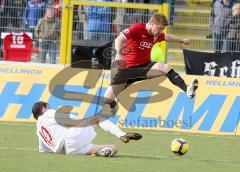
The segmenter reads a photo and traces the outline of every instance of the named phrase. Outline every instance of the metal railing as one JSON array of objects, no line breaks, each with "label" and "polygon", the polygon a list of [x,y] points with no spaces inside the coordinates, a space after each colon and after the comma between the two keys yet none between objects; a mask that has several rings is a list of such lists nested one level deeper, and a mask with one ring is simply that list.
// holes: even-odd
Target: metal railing
[{"label": "metal railing", "polygon": [[[63,16],[62,35],[61,39],[62,45],[61,60],[61,64],[70,64],[71,62],[70,55],[71,57],[71,49],[72,39],[77,39],[104,40],[113,40],[118,35],[120,31],[134,23],[139,22],[146,22],[153,13],[160,12],[164,12],[168,17],[168,8],[167,4],[163,5],[157,5],[126,3],[104,2],[94,2],[74,0],[69,0],[63,10]],[[161,44],[165,54],[166,54],[166,43],[164,42]],[[79,17],[75,15],[77,10],[80,15],[80,20],[76,21],[75,18]],[[94,28],[98,27],[100,28],[98,30],[94,30]],[[81,29],[78,30],[76,26]]]},{"label": "metal railing", "polygon": [[[150,16],[156,12],[164,12],[167,16],[170,14],[169,18],[171,23],[168,27],[168,33],[187,38],[192,39],[192,44],[186,47],[197,51],[214,52],[240,52],[240,26],[239,17],[232,17],[232,8],[225,14],[222,10],[222,14],[226,18],[222,18],[222,22],[225,26],[219,29],[220,35],[215,35],[210,26],[211,11],[212,7],[197,7],[179,6],[175,5],[170,8],[171,12],[167,13],[161,5],[131,4],[127,3],[99,2],[93,2],[73,0],[65,0],[63,6],[57,9],[53,8],[55,16],[54,21],[62,24],[52,30],[52,35],[60,35],[46,38],[46,42],[53,42],[53,51],[43,51],[42,39],[36,36],[36,27],[41,18],[43,18],[47,7],[54,7],[53,4],[37,4],[38,8],[27,9],[28,5],[24,0],[15,2],[17,4],[7,4],[0,6],[0,32],[33,32],[32,62],[44,62],[42,57],[46,57],[46,63],[55,63],[70,64],[71,50],[71,44],[72,40],[112,40],[125,28],[136,22],[147,22]],[[171,43],[167,43],[167,61],[175,66],[178,71],[183,71],[184,65],[183,61],[182,48],[181,44]],[[94,26],[99,26],[101,30],[92,30],[90,25]],[[0,58],[2,58],[2,40],[0,40]],[[100,16],[101,23],[94,18]],[[45,33],[49,33],[51,29],[45,29]],[[37,15],[31,15],[31,9]],[[100,9],[97,13],[95,9]],[[64,35],[61,38],[60,34]],[[56,57],[51,58],[50,56]]]},{"label": "metal railing", "polygon": [[168,33],[171,34],[186,38],[190,38],[193,42],[187,47],[183,47],[182,45],[174,43],[168,43],[168,51],[167,60],[173,65],[176,70],[180,71],[184,71],[184,62],[182,51],[183,48],[185,48],[197,51],[208,52],[223,52],[240,53],[240,13],[237,18],[232,16],[232,8],[226,9],[225,10],[215,9],[215,14],[213,15],[212,7],[205,7],[203,8],[199,7],[179,6],[175,5],[177,6],[173,6],[174,12],[171,17],[172,19],[171,24],[168,28]]},{"label": "metal railing", "polygon": [[[46,3],[46,1],[41,1],[33,3],[30,1],[23,0],[15,1],[10,4],[10,1],[5,0],[3,4],[0,4],[0,33],[14,33],[29,32],[34,36],[32,37],[31,60],[32,62],[53,63],[59,63],[60,51],[60,40],[61,22],[61,18],[60,16],[61,12],[61,8],[54,8],[54,4]],[[3,59],[3,39],[0,39],[0,58]],[[53,16],[50,18],[46,19],[46,13],[47,9],[52,12]],[[37,27],[39,23],[42,26]],[[44,26],[48,25],[49,27]]]},{"label": "metal railing", "polygon": [[[31,62],[71,64],[71,44],[72,40],[114,40],[120,31],[134,23],[141,22],[147,22],[152,14],[158,12],[164,12],[164,8],[160,5],[126,3],[104,2],[98,2],[76,1],[65,0],[62,6],[58,9],[54,8],[54,4],[44,3],[47,1],[40,1],[33,4],[31,0],[27,2],[23,1],[19,4],[10,4],[6,3],[0,6],[0,33],[6,32],[9,33],[14,32],[18,33],[23,32],[31,32],[33,36],[32,40],[31,57]],[[46,9],[51,8],[54,12],[54,16],[53,20],[49,21],[44,20],[47,14]],[[0,47],[0,58],[3,58],[3,41],[1,38]],[[101,21],[100,25],[96,19],[95,21],[96,16],[100,16]],[[99,30],[92,30],[97,24],[101,29]],[[166,43],[162,43],[163,46],[166,51]],[[45,25],[50,23],[49,27],[44,27]],[[166,15],[168,14],[166,9],[165,11]],[[96,8],[100,11],[95,11]]]}]

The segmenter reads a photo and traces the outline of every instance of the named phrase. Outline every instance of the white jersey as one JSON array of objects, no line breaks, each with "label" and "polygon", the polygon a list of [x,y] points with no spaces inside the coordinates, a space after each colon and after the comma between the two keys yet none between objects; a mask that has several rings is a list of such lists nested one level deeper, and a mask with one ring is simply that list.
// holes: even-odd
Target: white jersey
[{"label": "white jersey", "polygon": [[82,128],[78,127],[66,127],[57,123],[56,119],[58,116],[58,122],[62,123],[66,123],[67,119],[71,118],[71,120],[76,120],[76,118],[71,114],[69,115],[65,113],[57,113],[56,115],[56,110],[50,109],[49,110],[39,117],[37,123],[37,133],[39,140],[39,152],[47,152],[64,153],[69,154],[76,153],[83,154],[87,153],[92,146],[92,144],[91,143],[96,136],[95,130],[93,126],[83,127]]},{"label": "white jersey", "polygon": [[63,153],[64,151],[64,138],[66,133],[69,129],[68,128],[58,124],[56,121],[55,116],[56,110],[50,109],[38,118],[37,125],[37,133],[39,140],[39,151],[42,152],[48,152]]}]

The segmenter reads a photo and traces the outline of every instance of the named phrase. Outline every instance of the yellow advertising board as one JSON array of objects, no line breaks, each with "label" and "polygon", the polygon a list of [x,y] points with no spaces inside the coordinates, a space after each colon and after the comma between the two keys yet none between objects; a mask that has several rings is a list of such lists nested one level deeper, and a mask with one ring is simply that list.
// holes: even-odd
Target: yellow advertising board
[{"label": "yellow advertising board", "polygon": [[[135,83],[118,96],[120,108],[116,117],[111,119],[115,123],[122,127],[147,129],[156,130],[168,130],[180,132],[198,133],[228,135],[239,135],[239,126],[240,102],[239,91],[240,83],[239,79],[202,76],[182,76],[188,84],[194,78],[199,79],[199,87],[195,99],[190,99],[177,87],[171,84],[169,80],[163,77],[148,80]],[[41,100],[47,101],[54,110],[61,106],[73,106],[72,113],[78,114],[78,118],[86,118],[101,112],[103,108],[102,98],[110,82],[112,71],[81,69],[66,67],[59,65],[45,65],[33,64],[23,65],[23,63],[2,63],[0,66],[0,121],[20,121],[35,122],[32,116],[31,109],[34,103]]]}]

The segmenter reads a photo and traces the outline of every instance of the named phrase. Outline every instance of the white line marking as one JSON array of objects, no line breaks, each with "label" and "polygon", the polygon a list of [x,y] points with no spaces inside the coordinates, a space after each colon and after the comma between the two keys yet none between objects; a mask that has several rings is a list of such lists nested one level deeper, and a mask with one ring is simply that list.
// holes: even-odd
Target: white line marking
[{"label": "white line marking", "polygon": [[3,122],[4,123],[0,122],[0,125],[4,125],[17,126],[21,126],[34,127],[37,125],[35,124],[31,123],[27,124],[29,123],[20,123],[22,122],[13,123],[9,122],[11,123]]},{"label": "white line marking", "polygon": [[[143,133],[155,135],[180,135],[194,137],[199,137],[212,138],[216,138],[235,139],[239,139],[240,136],[236,135],[230,135],[232,136],[224,135],[215,135],[203,134],[189,133],[185,133],[170,131],[166,131],[168,132],[161,130],[143,130],[134,128],[132,129],[137,130],[141,133]],[[35,127],[36,127],[36,124],[34,123],[20,123],[22,122],[12,123],[5,122],[1,123],[0,121],[0,125],[18,126]],[[123,130],[126,129],[131,129],[129,128],[123,128]]]},{"label": "white line marking", "polygon": [[203,134],[187,133],[181,133],[172,131],[166,132],[159,130],[159,132],[155,131],[150,132],[152,131],[141,130],[140,133],[143,133],[155,135],[183,135],[193,137],[199,137],[214,138],[219,138],[223,139],[221,138],[232,139],[239,139],[239,136],[234,135],[230,136],[222,135],[211,135]]},{"label": "white line marking", "polygon": [[203,134],[189,133],[173,132],[175,131],[164,132],[159,130],[159,132],[155,131],[154,132],[143,130],[141,130],[140,133],[143,133],[155,135],[180,135],[194,137],[200,137],[215,138],[219,138],[234,139],[239,139],[240,137],[235,135],[230,136],[222,135],[211,135]]},{"label": "white line marking", "polygon": [[0,146],[0,149],[13,150],[29,150],[27,151],[31,150],[29,151],[34,151],[34,152],[39,150],[31,148],[11,148],[4,146]]},{"label": "white line marking", "polygon": [[[160,160],[166,158],[170,158],[176,160],[184,160],[201,161],[211,162],[222,163],[229,163],[240,164],[240,161],[234,161],[222,160],[214,159],[216,160],[208,159],[204,159],[192,157],[183,157],[177,156],[171,155],[173,156],[161,155],[148,155],[132,154],[118,154],[116,157],[122,158],[121,157],[138,158],[149,158],[158,159]],[[38,150],[37,149],[29,148],[9,148],[5,146],[0,146],[0,149],[11,150],[25,150],[29,151],[38,152]]]},{"label": "white line marking", "polygon": [[120,158],[122,155],[122,157],[126,156],[130,158],[149,158],[158,159],[160,160],[164,158],[170,158],[176,160],[185,160],[202,161],[210,162],[223,163],[232,163],[236,164],[234,163],[240,164],[240,161],[235,161],[223,160],[213,159],[215,160],[209,159],[205,159],[194,157],[190,157],[182,156],[184,157],[179,156],[171,155],[173,156],[159,155],[147,155],[131,154],[119,154]]}]

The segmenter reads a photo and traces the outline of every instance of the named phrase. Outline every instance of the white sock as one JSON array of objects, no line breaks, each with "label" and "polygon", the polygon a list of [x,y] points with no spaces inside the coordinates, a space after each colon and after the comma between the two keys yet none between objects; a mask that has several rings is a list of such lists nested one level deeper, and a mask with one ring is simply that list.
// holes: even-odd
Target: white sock
[{"label": "white sock", "polygon": [[105,120],[105,121],[99,123],[100,128],[101,128],[105,131],[107,131],[116,136],[120,138],[122,136],[126,135],[126,133],[121,130],[118,126],[114,124],[110,121],[109,120]]}]

